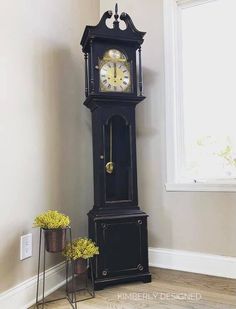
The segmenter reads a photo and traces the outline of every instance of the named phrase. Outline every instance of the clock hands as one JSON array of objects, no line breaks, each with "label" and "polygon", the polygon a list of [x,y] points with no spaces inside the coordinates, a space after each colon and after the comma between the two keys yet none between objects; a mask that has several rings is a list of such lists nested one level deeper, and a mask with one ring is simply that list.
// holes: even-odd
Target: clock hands
[{"label": "clock hands", "polygon": [[105,169],[106,167],[106,172],[110,174],[112,174],[112,173],[114,169],[114,163],[112,161],[112,155],[113,151],[112,147],[113,141],[112,136],[113,134],[112,121],[110,121],[109,136],[109,158],[110,156],[109,160],[111,160],[106,164]]}]

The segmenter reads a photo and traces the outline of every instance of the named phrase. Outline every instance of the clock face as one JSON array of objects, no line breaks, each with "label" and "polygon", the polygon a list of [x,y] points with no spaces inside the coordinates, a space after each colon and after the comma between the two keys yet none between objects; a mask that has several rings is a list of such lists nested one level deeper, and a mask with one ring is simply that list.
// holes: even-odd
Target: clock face
[{"label": "clock face", "polygon": [[129,92],[131,88],[130,65],[127,60],[123,53],[115,49],[111,49],[106,52],[103,58],[100,62],[100,90],[104,92]]}]

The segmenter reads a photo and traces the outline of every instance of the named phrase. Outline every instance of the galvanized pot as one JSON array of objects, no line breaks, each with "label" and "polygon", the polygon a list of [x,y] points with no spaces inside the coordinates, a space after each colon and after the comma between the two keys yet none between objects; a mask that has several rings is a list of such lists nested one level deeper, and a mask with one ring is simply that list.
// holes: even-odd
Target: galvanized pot
[{"label": "galvanized pot", "polygon": [[61,228],[59,229],[44,229],[45,241],[45,248],[47,252],[54,253],[61,252],[64,250],[66,243],[66,228],[62,229]]}]

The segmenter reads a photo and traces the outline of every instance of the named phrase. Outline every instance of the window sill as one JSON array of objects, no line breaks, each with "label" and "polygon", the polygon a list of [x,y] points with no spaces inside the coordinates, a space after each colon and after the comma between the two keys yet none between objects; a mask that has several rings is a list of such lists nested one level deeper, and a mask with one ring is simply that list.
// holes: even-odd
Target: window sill
[{"label": "window sill", "polygon": [[236,182],[234,183],[166,183],[165,186],[167,192],[236,192]]}]

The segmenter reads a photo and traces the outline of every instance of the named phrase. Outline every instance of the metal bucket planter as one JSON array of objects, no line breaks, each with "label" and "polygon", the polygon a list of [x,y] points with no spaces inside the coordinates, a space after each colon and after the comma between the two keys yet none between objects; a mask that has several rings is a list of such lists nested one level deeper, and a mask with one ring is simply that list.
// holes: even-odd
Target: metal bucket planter
[{"label": "metal bucket planter", "polygon": [[87,271],[87,259],[80,258],[78,259],[77,259],[73,261],[74,265],[74,274],[78,274],[79,275]]},{"label": "metal bucket planter", "polygon": [[61,252],[64,250],[66,243],[66,230],[68,229],[64,228],[66,229],[44,229],[45,241],[45,248],[47,252],[54,253]]}]

